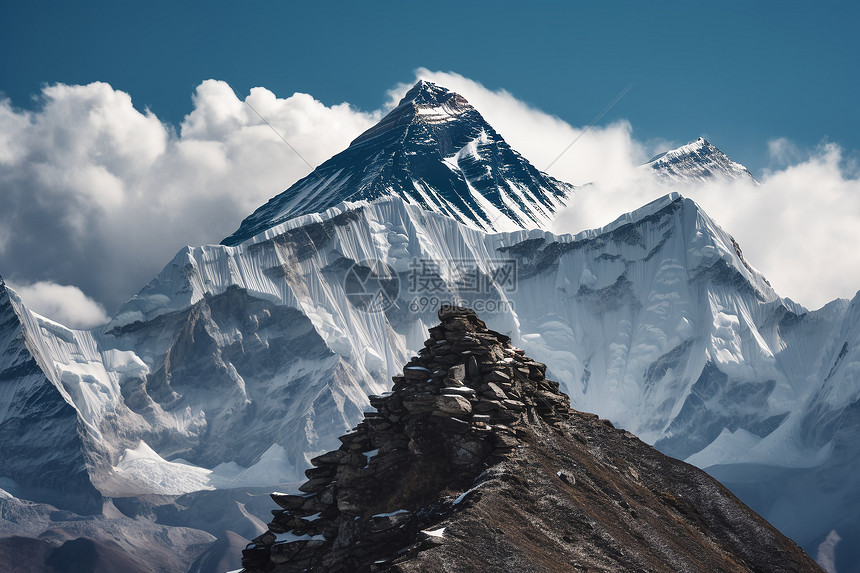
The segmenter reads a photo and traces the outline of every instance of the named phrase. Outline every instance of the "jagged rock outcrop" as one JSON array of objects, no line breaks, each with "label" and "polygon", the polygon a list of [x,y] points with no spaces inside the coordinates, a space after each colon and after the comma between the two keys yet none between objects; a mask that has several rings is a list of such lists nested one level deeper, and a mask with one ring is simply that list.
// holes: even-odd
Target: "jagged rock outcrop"
[{"label": "jagged rock outcrop", "polygon": [[245,549],[243,563],[250,570],[302,571],[310,567],[322,571],[360,571],[392,553],[392,549],[411,544],[425,527],[438,518],[440,491],[469,488],[482,471],[508,456],[518,443],[515,426],[523,421],[540,426],[556,424],[569,415],[569,400],[554,382],[544,379],[545,366],[524,357],[521,350],[511,347],[508,336],[489,330],[472,310],[445,306],[438,312],[443,324],[430,329],[431,338],[395,379],[392,392],[369,398],[376,411],[367,414],[353,432],[341,437],[342,448],[315,458],[298,495],[273,494],[274,501],[284,509],[276,510],[269,530]]},{"label": "jagged rock outcrop", "polygon": [[545,378],[545,367],[511,345],[508,336],[489,330],[471,309],[443,307],[424,347],[394,379],[393,392],[369,398],[374,409],[351,433],[341,437],[342,447],[314,458],[298,494],[271,494],[278,506],[268,531],[251,542],[242,553],[246,572],[476,571],[678,571],[819,571],[818,567],[802,551],[703,472],[660,453],[596,416],[570,410],[568,396],[559,391],[558,384]]}]

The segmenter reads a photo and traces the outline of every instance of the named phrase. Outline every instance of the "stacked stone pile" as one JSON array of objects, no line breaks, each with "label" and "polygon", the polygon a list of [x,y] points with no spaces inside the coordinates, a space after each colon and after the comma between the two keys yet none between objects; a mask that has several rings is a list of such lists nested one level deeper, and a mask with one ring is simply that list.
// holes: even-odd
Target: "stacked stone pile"
[{"label": "stacked stone pile", "polygon": [[245,571],[371,571],[408,552],[432,546],[435,537],[421,532],[454,508],[443,501],[443,493],[466,490],[480,473],[490,465],[506,458],[519,443],[517,436],[523,425],[554,426],[570,416],[569,398],[559,390],[558,383],[545,379],[546,366],[525,356],[522,350],[512,347],[509,337],[488,329],[471,309],[446,306],[438,311],[441,324],[430,329],[430,337],[417,355],[404,367],[402,376],[394,376],[392,392],[369,398],[375,412],[366,413],[363,421],[350,433],[341,437],[342,447],[310,460],[314,467],[305,471],[308,478],[296,494],[271,494],[278,508],[267,532],[256,539],[242,552]]}]

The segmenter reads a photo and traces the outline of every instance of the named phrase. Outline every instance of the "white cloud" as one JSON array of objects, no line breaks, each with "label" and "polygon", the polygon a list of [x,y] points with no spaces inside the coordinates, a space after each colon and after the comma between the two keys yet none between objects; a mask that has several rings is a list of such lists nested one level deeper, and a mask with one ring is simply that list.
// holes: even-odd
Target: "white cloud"
[{"label": "white cloud", "polygon": [[860,287],[860,222],[860,180],[843,166],[841,149],[833,144],[827,144],[802,161],[765,175],[759,188],[734,187],[726,190],[724,195],[692,195],[708,212],[737,238],[749,259],[770,279],[777,291],[815,309],[836,297],[852,298]]},{"label": "white cloud", "polygon": [[798,146],[786,138],[775,138],[768,142],[768,152],[771,159],[775,164],[783,167],[803,160],[803,155]]},{"label": "white cloud", "polygon": [[[778,293],[813,309],[818,308],[835,298],[852,298],[860,288],[860,214],[860,180],[844,160],[843,150],[833,143],[822,146],[787,167],[768,171],[757,186],[744,181],[673,186],[656,181],[644,170],[635,170],[627,181],[602,182],[579,190],[575,199],[558,219],[557,231],[572,232],[604,225],[624,213],[671,191],[678,191],[697,202],[713,219],[738,240],[748,261],[766,276]],[[771,149],[801,154],[790,142],[784,140],[771,144]]]},{"label": "white cloud", "polygon": [[[0,212],[0,273],[23,284],[44,281],[77,285],[111,311],[148,281],[183,246],[216,242],[231,233],[245,216],[311,170],[223,81],[206,80],[193,93],[194,107],[177,129],[163,124],[153,114],[135,109],[130,96],[103,83],[76,86],[56,85],[43,88],[41,109],[31,112],[14,109],[8,100],[0,100],[0,189],[4,207]],[[775,169],[765,174],[761,187],[714,185],[674,189],[697,200],[709,214],[738,239],[749,261],[769,278],[779,293],[814,308],[838,296],[851,297],[860,284],[860,191],[857,174],[838,146],[831,144],[809,152],[781,138],[769,145]],[[558,230],[572,232],[599,226],[669,191],[637,168],[652,155],[673,145],[663,142],[637,141],[630,123],[623,121],[590,129],[548,170],[554,176],[577,184],[598,182],[579,189],[571,206],[559,217]],[[306,93],[280,98],[264,88],[253,88],[246,100],[313,166],[345,148],[352,139],[376,122],[411,86],[411,82],[395,86],[382,110],[361,113],[345,103],[327,107]],[[458,74],[418,69],[416,75],[463,94],[514,148],[542,170],[583,131],[531,106],[504,90],[494,91]]]},{"label": "white cloud", "polygon": [[20,285],[10,284],[11,288],[17,292],[28,308],[41,315],[70,327],[80,329],[87,329],[107,323],[109,318],[103,307],[95,301],[86,296],[80,289],[74,286],[62,285],[47,281]]},{"label": "white cloud", "polygon": [[[183,245],[218,242],[237,228],[242,218],[311,170],[223,81],[207,80],[196,89],[193,109],[176,132],[152,114],[135,109],[129,95],[101,82],[77,87],[60,84],[44,87],[39,111],[15,110],[7,99],[0,101],[0,184],[4,206],[0,214],[0,273],[20,282],[47,280],[78,285],[112,310],[146,283]],[[280,99],[264,88],[253,88],[247,101],[313,166],[345,148],[350,140],[377,121],[379,114],[358,112],[346,104],[328,107],[303,93]]]}]

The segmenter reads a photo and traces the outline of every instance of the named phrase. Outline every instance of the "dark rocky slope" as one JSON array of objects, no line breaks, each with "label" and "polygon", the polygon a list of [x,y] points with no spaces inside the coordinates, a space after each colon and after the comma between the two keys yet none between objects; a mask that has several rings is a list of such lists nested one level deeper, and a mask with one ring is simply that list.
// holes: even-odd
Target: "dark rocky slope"
[{"label": "dark rocky slope", "polygon": [[349,147],[315,168],[313,172],[270,200],[245,219],[234,233],[221,243],[234,246],[278,224],[301,215],[320,213],[344,201],[374,200],[387,196],[400,197],[427,210],[442,213],[466,225],[489,231],[516,228],[528,229],[548,225],[557,209],[565,203],[573,190],[572,186],[539,171],[507,143],[463,97],[440,86],[421,80],[408,91],[398,105],[379,122],[355,139]]},{"label": "dark rocky slope", "polygon": [[569,398],[544,376],[545,367],[511,346],[507,336],[488,330],[471,310],[446,307],[440,310],[441,325],[430,329],[431,338],[394,381],[393,393],[370,398],[375,408],[353,432],[341,438],[342,448],[315,458],[299,494],[272,494],[278,506],[268,531],[254,540],[242,553],[246,572],[465,571],[820,571],[813,560],[701,470],[662,455],[633,436],[592,415],[569,410]]},{"label": "dark rocky slope", "polygon": [[55,548],[49,540],[26,537],[12,536],[0,539],[0,563],[4,564],[3,571],[18,573],[150,573],[154,570],[147,563],[143,563],[125,551],[116,543],[100,541],[83,537],[70,540]]}]

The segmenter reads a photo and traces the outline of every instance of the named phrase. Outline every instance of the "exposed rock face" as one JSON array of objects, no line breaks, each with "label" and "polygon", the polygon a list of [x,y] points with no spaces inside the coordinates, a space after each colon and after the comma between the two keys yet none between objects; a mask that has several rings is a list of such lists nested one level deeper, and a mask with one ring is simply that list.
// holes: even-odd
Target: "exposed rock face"
[{"label": "exposed rock face", "polygon": [[430,329],[431,338],[394,381],[393,392],[369,398],[374,408],[353,432],[341,437],[342,447],[314,458],[299,494],[271,494],[278,505],[268,531],[252,541],[242,553],[246,572],[467,571],[632,571],[819,571],[818,567],[801,550],[704,473],[691,466],[666,457],[633,436],[592,415],[572,411],[558,384],[545,378],[545,367],[511,346],[508,336],[492,331],[469,309],[445,306],[438,312],[442,324]]},{"label": "exposed rock face", "polygon": [[[271,444],[271,436],[262,429],[291,423],[307,429],[303,437],[291,436],[277,444],[290,460],[299,460],[295,475],[301,475],[305,451],[322,451],[331,445],[316,445],[315,440],[325,436],[324,428],[335,428],[330,439],[349,428],[358,408],[342,398],[344,394],[367,393],[348,373],[342,373],[341,359],[326,346],[308,318],[295,309],[256,298],[243,289],[229,288],[223,293],[202,299],[188,309],[160,316],[151,322],[138,322],[109,330],[102,342],[124,348],[132,347],[143,356],[154,357],[150,374],[123,378],[122,391],[124,403],[152,429],[142,436],[146,443],[167,458],[178,457],[208,469],[230,460],[246,467]],[[279,380],[277,397],[272,396],[272,380]]]}]

